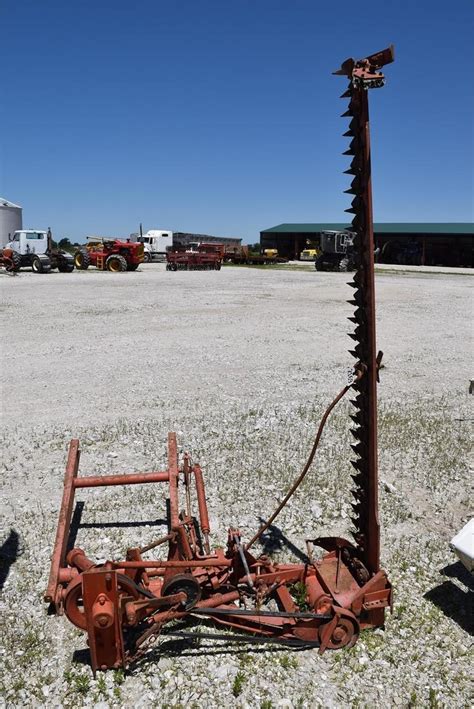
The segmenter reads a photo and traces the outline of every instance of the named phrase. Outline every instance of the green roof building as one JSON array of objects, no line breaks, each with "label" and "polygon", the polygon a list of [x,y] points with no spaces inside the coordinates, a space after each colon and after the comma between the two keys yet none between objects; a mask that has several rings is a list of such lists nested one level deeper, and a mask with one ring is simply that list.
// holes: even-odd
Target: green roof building
[{"label": "green roof building", "polygon": [[[378,261],[386,263],[391,263],[419,265],[472,267],[472,251],[474,231],[474,223],[374,223],[375,246],[379,251]],[[340,231],[351,228],[347,223],[285,223],[260,231],[260,248],[277,248],[280,256],[297,260],[304,249],[319,245],[321,231]]]}]

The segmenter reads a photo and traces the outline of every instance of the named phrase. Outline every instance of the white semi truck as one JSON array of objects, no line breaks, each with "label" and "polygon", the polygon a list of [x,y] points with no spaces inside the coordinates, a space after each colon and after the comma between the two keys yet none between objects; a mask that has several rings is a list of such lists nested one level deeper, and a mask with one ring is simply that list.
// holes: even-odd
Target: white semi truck
[{"label": "white semi truck", "polygon": [[136,241],[143,243],[144,247],[144,262],[151,262],[155,260],[160,261],[165,261],[167,249],[173,245],[173,231],[157,230],[150,230],[143,234],[138,236]]},{"label": "white semi truck", "polygon": [[23,267],[30,267],[36,273],[47,273],[56,268],[61,272],[72,272],[74,268],[74,262],[71,254],[53,247],[51,231],[35,230],[26,230],[22,229],[14,232],[11,239],[0,253],[0,263],[5,257],[8,261],[10,270],[16,271]]}]

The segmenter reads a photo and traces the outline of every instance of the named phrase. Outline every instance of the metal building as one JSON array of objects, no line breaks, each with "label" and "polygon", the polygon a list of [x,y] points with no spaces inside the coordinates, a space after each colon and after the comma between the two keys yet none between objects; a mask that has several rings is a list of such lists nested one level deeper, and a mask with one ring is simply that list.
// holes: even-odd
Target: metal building
[{"label": "metal building", "polygon": [[[384,263],[441,266],[472,267],[472,251],[474,232],[474,223],[374,223],[374,240],[379,252],[377,261]],[[260,232],[260,248],[277,248],[280,256],[298,260],[301,252],[310,245],[318,245],[321,231],[341,231],[348,228],[347,223],[316,223],[306,224],[294,223],[275,226]]]},{"label": "metal building", "polygon": [[182,245],[184,246],[192,242],[217,243],[232,247],[241,247],[242,238],[226,237],[222,237],[203,234],[189,233],[174,231],[173,234],[173,245]]},{"label": "metal building", "polygon": [[7,200],[0,197],[0,247],[5,246],[11,239],[11,237],[16,230],[22,230],[22,207]]}]

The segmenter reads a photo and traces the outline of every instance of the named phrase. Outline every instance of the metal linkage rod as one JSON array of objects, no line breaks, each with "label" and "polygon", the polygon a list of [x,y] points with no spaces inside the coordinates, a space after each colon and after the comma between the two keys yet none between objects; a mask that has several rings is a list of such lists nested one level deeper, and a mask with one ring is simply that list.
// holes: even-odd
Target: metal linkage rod
[{"label": "metal linkage rod", "polygon": [[[261,536],[271,525],[275,519],[288,502],[303,481],[312,463],[318,447],[325,425],[330,414],[337,404],[355,383],[353,382],[342,389],[327,408],[321,420],[311,451],[299,477],[295,481],[286,495],[275,511],[271,516],[259,529],[245,547],[248,550]],[[359,369],[355,382],[362,373]]]}]

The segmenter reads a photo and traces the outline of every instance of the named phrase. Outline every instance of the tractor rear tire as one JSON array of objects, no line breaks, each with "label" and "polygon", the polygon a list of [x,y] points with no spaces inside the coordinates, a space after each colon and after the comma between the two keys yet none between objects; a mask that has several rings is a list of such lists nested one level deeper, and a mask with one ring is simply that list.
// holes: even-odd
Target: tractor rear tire
[{"label": "tractor rear tire", "polygon": [[214,269],[218,271],[221,270],[221,264],[220,262],[216,262],[214,268]]},{"label": "tractor rear tire", "polygon": [[127,263],[127,271],[136,271],[138,267],[141,264],[137,264]]},{"label": "tractor rear tire", "polygon": [[11,265],[6,269],[12,272],[17,272],[20,270],[21,266],[21,258],[20,254],[12,250],[10,259],[11,261]]},{"label": "tractor rear tire", "polygon": [[75,267],[79,270],[85,270],[89,267],[90,263],[90,255],[86,249],[81,249],[75,253],[74,258],[74,263]]},{"label": "tractor rear tire", "polygon": [[127,262],[125,258],[119,254],[112,254],[107,258],[106,263],[106,269],[111,272],[117,273],[119,272],[123,272],[127,271]]},{"label": "tractor rear tire", "polygon": [[37,274],[49,272],[51,269],[51,263],[48,257],[42,258],[38,257],[40,256],[35,256],[32,261],[31,265],[33,273],[39,273]]}]

